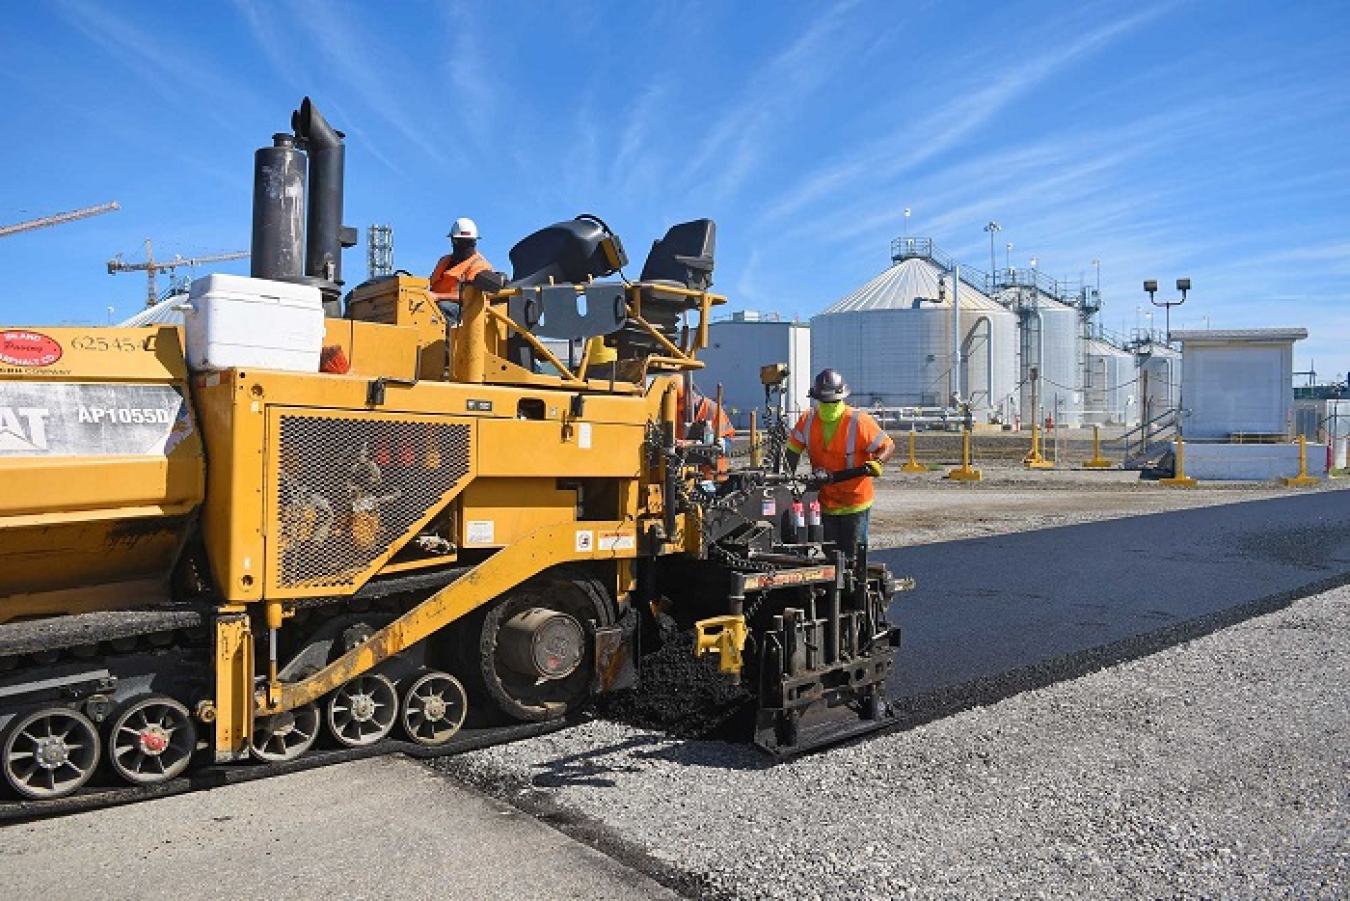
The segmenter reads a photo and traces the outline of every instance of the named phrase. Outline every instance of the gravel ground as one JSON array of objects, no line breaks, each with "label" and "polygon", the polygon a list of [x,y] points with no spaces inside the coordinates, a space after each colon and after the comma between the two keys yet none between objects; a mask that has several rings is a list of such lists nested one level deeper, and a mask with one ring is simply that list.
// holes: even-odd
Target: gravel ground
[{"label": "gravel ground", "polygon": [[[774,766],[752,749],[715,742],[684,741],[599,720],[566,732],[437,762],[449,774],[539,815],[695,898],[1068,897],[1345,898],[1350,875],[1350,588],[1339,588],[1160,653],[918,727]],[[876,520],[891,544],[947,539],[1282,494],[1288,489],[1252,485],[1183,490],[1125,481],[1126,474],[1040,474],[1034,480],[1008,469],[1001,487],[990,481],[971,486],[886,476]],[[1116,486],[1085,492],[1079,478],[1113,476]]]}]

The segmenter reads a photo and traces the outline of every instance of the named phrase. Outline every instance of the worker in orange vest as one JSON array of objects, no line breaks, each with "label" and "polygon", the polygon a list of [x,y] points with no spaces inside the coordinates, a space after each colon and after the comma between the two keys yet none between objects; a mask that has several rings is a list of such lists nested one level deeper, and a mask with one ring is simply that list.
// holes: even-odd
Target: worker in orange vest
[{"label": "worker in orange vest", "polygon": [[676,437],[682,439],[686,437],[684,432],[686,420],[696,424],[706,422],[713,428],[725,451],[729,453],[735,430],[725,410],[712,399],[702,394],[696,385],[691,382],[690,387],[692,402],[692,415],[687,415],[683,385],[683,379],[676,380],[677,404]]},{"label": "worker in orange vest", "polygon": [[476,250],[479,234],[475,221],[468,218],[458,218],[454,223],[448,235],[452,243],[452,253],[441,257],[430,277],[430,290],[437,299],[459,302],[463,283],[472,281],[475,276],[491,269],[490,263]]},{"label": "worker in orange vest", "polygon": [[834,543],[851,557],[868,543],[868,521],[874,497],[873,478],[881,475],[884,463],[896,452],[894,443],[869,414],[843,403],[850,391],[842,375],[827,367],[816,376],[809,395],[817,401],[816,407],[803,413],[789,437],[786,458],[789,473],[794,472],[803,452],[807,452],[817,480],[823,483],[819,492],[824,539]]}]

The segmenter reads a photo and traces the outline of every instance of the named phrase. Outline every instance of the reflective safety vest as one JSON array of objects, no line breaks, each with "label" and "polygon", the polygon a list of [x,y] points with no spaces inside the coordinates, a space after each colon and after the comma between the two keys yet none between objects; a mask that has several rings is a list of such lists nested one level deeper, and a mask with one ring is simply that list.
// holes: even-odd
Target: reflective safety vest
[{"label": "reflective safety vest", "polygon": [[[716,427],[718,432],[718,438],[724,439],[734,437],[735,430],[724,410],[718,408],[715,402],[706,396],[701,396],[694,407],[692,421],[697,422],[706,421],[713,424],[716,413],[717,417]],[[678,438],[683,438],[685,414],[683,393],[679,393],[677,400],[677,422],[676,429]]]},{"label": "reflective safety vest", "polygon": [[[812,468],[824,469],[833,473],[862,466],[892,441],[868,413],[847,406],[828,445],[824,441],[824,424],[814,407],[800,417],[789,438],[789,447],[795,454],[807,450]],[[818,492],[823,512],[839,515],[861,511],[871,507],[875,493],[871,478],[864,476],[823,486]]]},{"label": "reflective safety vest", "polygon": [[451,265],[452,255],[446,255],[439,260],[430,279],[430,289],[437,293],[454,294],[458,300],[462,283],[470,281],[477,275],[491,268],[487,260],[476,250],[473,254],[456,264]]}]

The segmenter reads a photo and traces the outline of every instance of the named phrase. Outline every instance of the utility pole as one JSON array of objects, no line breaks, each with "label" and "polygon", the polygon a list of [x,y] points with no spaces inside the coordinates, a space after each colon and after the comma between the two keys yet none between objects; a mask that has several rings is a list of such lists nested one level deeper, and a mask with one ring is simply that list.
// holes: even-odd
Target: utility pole
[{"label": "utility pole", "polygon": [[1001,230],[1000,225],[995,221],[991,221],[983,228],[990,236],[990,244],[991,260],[990,273],[991,279],[996,268],[995,251],[995,234]]}]

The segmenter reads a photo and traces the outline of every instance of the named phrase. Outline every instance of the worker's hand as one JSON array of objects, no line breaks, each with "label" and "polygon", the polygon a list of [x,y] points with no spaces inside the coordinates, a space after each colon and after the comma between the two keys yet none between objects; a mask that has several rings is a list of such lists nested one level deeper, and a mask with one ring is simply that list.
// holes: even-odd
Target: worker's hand
[{"label": "worker's hand", "polygon": [[873,477],[880,477],[884,470],[884,466],[881,461],[873,459],[867,461],[864,465],[869,475]]}]

